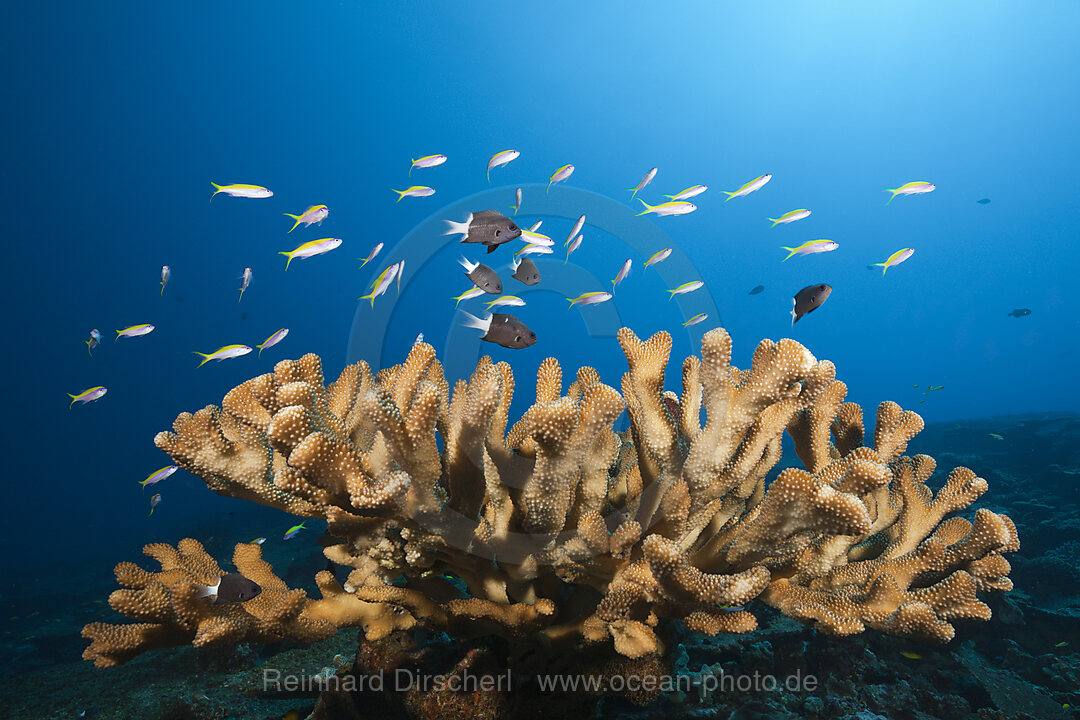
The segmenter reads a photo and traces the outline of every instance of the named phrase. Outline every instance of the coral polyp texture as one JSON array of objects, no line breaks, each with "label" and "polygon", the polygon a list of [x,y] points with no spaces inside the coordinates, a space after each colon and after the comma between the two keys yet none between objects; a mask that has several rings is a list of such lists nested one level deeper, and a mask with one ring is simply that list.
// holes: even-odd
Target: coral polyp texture
[{"label": "coral polyp texture", "polygon": [[[928,456],[903,454],[924,421],[890,401],[878,406],[872,446],[864,445],[863,415],[828,361],[819,361],[795,340],[761,341],[747,370],[731,366],[731,338],[720,328],[704,334],[700,354],[683,361],[681,395],[663,388],[672,339],[663,331],[644,341],[624,327],[617,336],[628,363],[619,391],[602,383],[595,368],[582,367],[565,389],[558,360],[547,358],[538,369],[534,404],[511,426],[508,415],[516,382],[509,364],[482,357],[471,377],[450,386],[430,344],[417,343],[402,364],[375,373],[363,362],[349,366],[326,387],[319,357],[310,354],[232,389],[218,406],[182,414],[155,444],[216,492],[328,522],[325,556],[352,571],[342,585],[326,570],[315,577],[320,599],[284,585],[253,545],[236,545],[235,568],[264,587],[259,597],[237,605],[216,605],[196,596],[196,586],[214,583],[224,572],[194,539],[144,549],[163,566],[156,574],[122,562],[110,606],[141,624],[88,624],[83,634],[94,641],[83,655],[101,666],[117,665],[145,650],[172,645],[319,639],[345,626],[361,626],[370,640],[421,626],[459,637],[493,634],[558,643],[603,642],[633,659],[665,650],[655,628],[666,617],[707,635],[755,630],[754,600],[831,634],[848,635],[870,628],[889,634],[943,642],[954,637],[954,620],[991,617],[978,593],[1011,589],[1005,553],[1020,547],[1010,518],[981,508],[969,520],[951,514],[970,506],[988,485],[964,467],[952,471],[936,493],[928,485],[936,464]],[[780,460],[786,431],[803,468],[789,467],[767,481]],[[613,426],[625,409],[630,430],[618,433]]]}]

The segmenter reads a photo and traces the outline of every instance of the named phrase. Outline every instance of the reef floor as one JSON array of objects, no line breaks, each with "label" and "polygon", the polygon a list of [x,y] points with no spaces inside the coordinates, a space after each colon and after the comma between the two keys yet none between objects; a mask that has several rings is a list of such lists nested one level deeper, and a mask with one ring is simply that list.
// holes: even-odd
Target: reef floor
[{"label": "reef floor", "polygon": [[[1080,717],[1080,415],[1050,414],[928,424],[906,452],[932,454],[942,469],[964,464],[989,481],[990,489],[976,505],[1009,514],[1019,527],[1022,549],[1010,557],[1015,590],[986,598],[995,613],[991,622],[961,622],[956,639],[946,646],[928,645],[868,632],[848,639],[823,635],[765,608],[755,608],[762,627],[753,633],[710,638],[683,631],[670,639],[670,661],[675,687],[643,707],[616,696],[601,700],[584,692],[571,711],[594,718],[801,718],[867,720],[879,718],[973,720]],[[83,624],[114,615],[102,601],[114,587],[108,568],[87,565],[84,577],[65,575],[67,590],[62,596],[22,597],[7,607],[0,625],[0,687],[7,717],[29,720],[92,718],[103,720],[260,720],[283,717],[291,710],[304,719],[316,704],[318,692],[311,689],[283,690],[265,682],[266,677],[311,676],[347,670],[357,653],[357,631],[347,629],[313,646],[238,647],[195,652],[191,647],[151,652],[115,669],[100,670],[79,658],[86,643],[78,634]],[[549,709],[534,684],[538,679],[522,671],[515,678],[516,687],[530,686],[531,716],[558,709],[568,695],[554,696]],[[309,559],[267,557],[272,563],[294,564],[296,575],[309,578],[321,559],[316,549]],[[476,709],[475,718],[522,717],[522,709],[509,705]],[[321,718],[389,717],[385,713],[333,710],[324,703]],[[413,717],[445,717],[438,708],[425,708]]]}]

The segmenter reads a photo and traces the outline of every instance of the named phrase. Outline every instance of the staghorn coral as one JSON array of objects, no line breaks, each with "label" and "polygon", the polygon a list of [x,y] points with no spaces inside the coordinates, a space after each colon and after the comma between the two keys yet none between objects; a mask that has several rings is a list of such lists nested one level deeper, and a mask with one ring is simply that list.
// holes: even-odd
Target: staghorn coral
[{"label": "staghorn coral", "polygon": [[[252,546],[236,546],[236,567],[265,587],[262,596],[234,608],[216,608],[191,598],[192,584],[211,581],[222,572],[194,541],[146,548],[164,567],[155,575],[121,563],[116,576],[127,587],[109,598],[114,609],[150,625],[90,625],[83,633],[95,641],[84,655],[102,665],[117,664],[156,646],[283,638],[309,640],[345,626],[361,626],[370,640],[413,626],[442,630],[456,636],[544,637],[546,642],[608,642],[627,659],[664,652],[655,629],[662,618],[676,618],[693,630],[709,634],[753,631],[758,621],[744,605],[755,598],[828,633],[851,634],[870,628],[896,635],[948,641],[956,620],[991,615],[976,593],[1011,589],[1004,553],[1018,549],[1017,531],[1009,518],[981,509],[969,520],[949,515],[972,504],[987,483],[962,467],[952,472],[938,493],[931,492],[932,458],[903,456],[908,442],[922,429],[922,418],[888,401],[878,407],[872,446],[865,446],[862,411],[844,400],[847,386],[835,379],[835,368],[792,340],[761,341],[747,370],[731,366],[731,339],[721,328],[704,334],[701,353],[683,361],[681,395],[663,389],[672,338],[663,331],[644,341],[625,328],[617,335],[629,367],[617,392],[586,366],[563,391],[562,369],[552,357],[538,371],[534,405],[512,426],[507,415],[516,383],[509,365],[482,358],[470,378],[450,386],[431,346],[419,342],[402,364],[374,373],[364,362],[349,366],[327,387],[316,355],[278,363],[273,371],[230,390],[220,406],[182,414],[155,444],[216,492],[328,521],[326,557],[352,570],[343,586],[325,572],[316,577],[321,599],[284,587]],[[769,484],[765,479],[779,462],[786,431],[804,468],[786,468]],[[616,433],[612,425],[625,409],[630,430]],[[447,577],[457,576],[469,589],[464,597]]]}]

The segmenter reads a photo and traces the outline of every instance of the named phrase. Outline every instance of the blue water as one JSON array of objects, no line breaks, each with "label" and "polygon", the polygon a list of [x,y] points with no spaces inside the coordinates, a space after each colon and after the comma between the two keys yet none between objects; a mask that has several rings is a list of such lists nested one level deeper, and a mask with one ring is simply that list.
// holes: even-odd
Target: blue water
[{"label": "blue water", "polygon": [[[1078,337],[1074,252],[1078,209],[1075,70],[1076,3],[843,3],[653,4],[553,2],[530,8],[493,3],[125,3],[13,4],[4,8],[6,254],[4,268],[7,350],[4,567],[99,562],[102,574],[148,541],[181,537],[209,516],[244,505],[216,497],[183,471],[158,487],[164,499],[152,518],[137,481],[169,461],[151,441],[180,412],[218,403],[227,390],[284,358],[318,352],[332,378],[348,360],[358,301],[375,274],[409,250],[399,243],[418,225],[472,194],[502,188],[507,213],[515,186],[542,184],[566,162],[577,170],[550,198],[573,203],[575,188],[639,210],[628,191],[650,166],[660,170],[642,197],[651,203],[699,182],[710,187],[691,216],[635,219],[666,234],[707,289],[669,303],[665,279],[623,240],[591,225],[566,271],[541,260],[544,276],[599,278],[578,291],[602,290],[628,256],[635,267],[611,306],[568,310],[561,294],[540,287],[516,313],[539,334],[537,346],[516,352],[493,346],[462,330],[448,298],[465,290],[453,239],[423,264],[407,266],[406,285],[376,303],[391,321],[373,342],[388,362],[400,360],[419,331],[446,357],[475,359],[482,351],[515,364],[519,405],[529,400],[532,374],[542,358],[555,354],[569,371],[588,362],[616,387],[625,364],[608,327],[590,331],[588,313],[614,312],[641,335],[668,328],[676,340],[670,387],[676,388],[678,363],[719,320],[734,338],[736,364],[744,367],[760,338],[793,337],[836,364],[853,400],[868,408],[891,398],[935,421],[1080,407],[1074,375]],[[283,326],[289,338],[268,352],[198,368],[193,352],[262,341]],[[803,286],[821,281],[835,288],[825,306],[790,328],[790,297]],[[285,268],[279,252],[319,237],[341,237],[341,249]],[[211,183],[252,182],[275,190],[271,200],[209,199]],[[782,262],[781,247],[821,237],[838,241],[839,251]],[[319,202],[332,210],[324,225],[286,234],[292,214]],[[937,191],[886,203],[886,189],[914,180],[933,181]],[[904,246],[917,249],[911,260],[886,274],[865,268]],[[766,172],[774,175],[764,190],[724,204],[723,194]],[[95,384],[110,388],[103,400],[69,410],[67,397]],[[771,230],[765,218],[802,207],[814,210],[809,219]],[[436,196],[394,203],[390,187],[435,186]],[[487,158],[508,147],[522,151],[519,159],[484,178]],[[410,157],[446,153],[447,164],[407,175]],[[157,325],[151,336],[111,341],[116,329],[139,322]],[[573,219],[548,216],[543,228],[560,248]],[[686,331],[682,321],[715,305],[716,317]],[[363,271],[357,261],[378,241],[388,249]],[[106,340],[90,359],[83,342],[95,326]],[[249,265],[255,280],[238,303],[239,275]],[[166,263],[174,272],[161,297],[158,272]],[[530,213],[530,187],[520,220],[543,219]],[[1014,308],[1031,308],[1028,318],[1007,317]],[[509,292],[525,289],[503,274]]]}]

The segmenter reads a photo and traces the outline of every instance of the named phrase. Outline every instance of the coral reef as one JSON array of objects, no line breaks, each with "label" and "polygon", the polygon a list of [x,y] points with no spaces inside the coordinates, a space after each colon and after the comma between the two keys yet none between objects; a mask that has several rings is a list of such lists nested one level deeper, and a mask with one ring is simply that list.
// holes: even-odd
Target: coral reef
[{"label": "coral reef", "polygon": [[[223,572],[194,540],[145,548],[163,567],[156,574],[122,562],[110,605],[142,625],[89,624],[83,633],[94,641],[83,656],[107,667],[156,647],[290,638],[307,642],[346,626],[362,627],[369,641],[421,626],[460,637],[496,634],[553,643],[608,642],[626,659],[665,652],[658,625],[666,617],[707,635],[748,632],[758,624],[745,605],[754,598],[826,633],[847,636],[871,627],[887,634],[944,642],[954,637],[954,620],[991,616],[976,593],[1011,589],[1004,553],[1019,549],[1017,530],[1007,516],[979,509],[970,520],[954,516],[986,491],[986,481],[962,467],[953,471],[936,494],[926,485],[936,466],[930,456],[904,456],[907,443],[923,428],[922,418],[888,401],[878,407],[871,448],[865,445],[862,409],[844,401],[847,386],[835,379],[835,367],[792,340],[761,341],[747,370],[731,366],[731,338],[720,328],[704,334],[700,356],[683,361],[681,396],[663,389],[672,338],[661,332],[644,341],[625,328],[617,335],[629,367],[618,391],[602,383],[595,368],[581,368],[564,393],[562,371],[554,357],[543,361],[536,379],[535,402],[513,426],[508,417],[515,381],[509,365],[482,358],[470,378],[450,386],[430,344],[417,343],[402,364],[373,373],[365,363],[350,365],[327,387],[316,355],[278,363],[274,371],[233,388],[218,407],[182,414],[155,444],[215,491],[328,522],[325,556],[352,571],[342,585],[327,571],[315,576],[322,598],[286,588],[252,545],[238,545],[233,558],[238,570],[263,586],[263,594],[241,605],[216,607],[194,598],[194,585],[213,583]],[[766,482],[781,456],[786,431],[804,468],[788,468]],[[624,409],[631,423],[626,433],[612,429]]]}]

